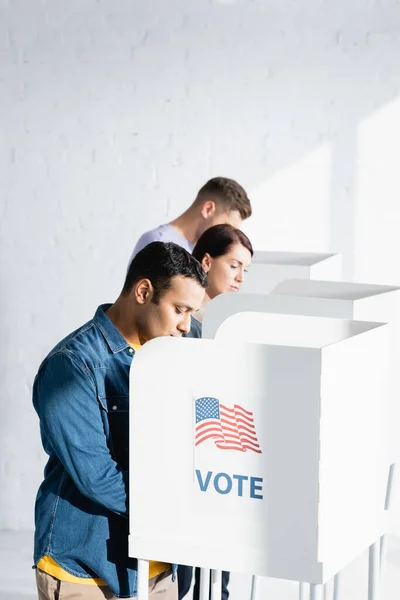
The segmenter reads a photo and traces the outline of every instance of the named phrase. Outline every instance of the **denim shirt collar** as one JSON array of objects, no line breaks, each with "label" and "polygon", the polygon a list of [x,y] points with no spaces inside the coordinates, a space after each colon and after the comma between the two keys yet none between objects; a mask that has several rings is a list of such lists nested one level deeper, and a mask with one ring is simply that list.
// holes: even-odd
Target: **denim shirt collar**
[{"label": "denim shirt collar", "polygon": [[125,339],[116,328],[112,322],[105,313],[113,304],[103,304],[98,307],[94,316],[93,320],[95,324],[100,330],[106,341],[111,351],[115,354],[130,347],[129,343]]}]

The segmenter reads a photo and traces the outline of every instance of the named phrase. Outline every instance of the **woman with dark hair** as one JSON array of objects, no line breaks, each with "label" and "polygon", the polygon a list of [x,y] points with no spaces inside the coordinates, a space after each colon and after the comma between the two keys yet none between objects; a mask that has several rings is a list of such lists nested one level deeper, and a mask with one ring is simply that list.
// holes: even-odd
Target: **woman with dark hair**
[{"label": "woman with dark hair", "polygon": [[[201,264],[208,277],[208,284],[202,308],[191,317],[191,331],[183,337],[201,338],[203,311],[208,302],[220,294],[227,292],[238,292],[244,279],[247,267],[250,265],[253,254],[253,250],[250,240],[242,231],[228,224],[220,224],[207,229],[201,236],[193,249],[192,254]],[[192,567],[180,565],[178,571],[179,600],[183,599],[190,589],[192,577]],[[230,573],[222,571],[222,600],[228,600],[229,595],[228,586]],[[199,600],[200,592],[200,569],[196,568],[195,582],[193,600]]]},{"label": "woman with dark hair", "polygon": [[245,277],[246,269],[250,265],[253,254],[253,250],[250,240],[242,231],[227,224],[220,224],[207,229],[201,236],[193,249],[192,254],[201,264],[208,277],[208,286],[202,308],[193,315],[191,325],[191,332],[184,337],[201,337],[201,326],[204,310],[208,302],[223,292],[238,292]]}]

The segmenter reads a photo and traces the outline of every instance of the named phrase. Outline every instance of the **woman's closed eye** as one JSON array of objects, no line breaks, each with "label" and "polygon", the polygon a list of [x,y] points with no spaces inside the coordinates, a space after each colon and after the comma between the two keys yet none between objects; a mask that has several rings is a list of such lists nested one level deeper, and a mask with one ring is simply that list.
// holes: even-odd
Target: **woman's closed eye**
[{"label": "woman's closed eye", "polygon": [[[240,267],[237,265],[230,265],[231,269],[236,269],[236,270]],[[243,269],[244,273],[248,273],[248,269],[244,269],[244,271]]]}]

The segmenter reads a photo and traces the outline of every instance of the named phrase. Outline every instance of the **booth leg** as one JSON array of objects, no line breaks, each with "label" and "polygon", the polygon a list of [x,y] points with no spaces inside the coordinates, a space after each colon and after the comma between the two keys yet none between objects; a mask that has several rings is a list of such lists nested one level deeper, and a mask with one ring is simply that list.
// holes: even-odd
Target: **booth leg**
[{"label": "booth leg", "polygon": [[323,586],[319,584],[310,584],[310,600],[322,600],[322,590]]},{"label": "booth leg", "polygon": [[333,589],[333,600],[340,600],[341,584],[342,578],[341,573],[337,573],[334,578]]},{"label": "booth leg", "polygon": [[379,572],[380,578],[380,593],[383,598],[384,592],[385,577],[386,565],[386,559],[387,539],[387,535],[383,535],[380,540],[380,574]]},{"label": "booth leg", "polygon": [[379,600],[380,594],[380,540],[370,546],[369,551],[369,560],[368,583],[368,600]]},{"label": "booth leg", "polygon": [[384,565],[386,558],[387,537],[388,536],[384,535],[380,538],[380,567],[381,579],[383,579],[384,569]]},{"label": "booth leg", "polygon": [[304,582],[300,582],[299,585],[299,600],[306,600],[307,596],[307,584]]},{"label": "booth leg", "polygon": [[148,600],[149,595],[148,591],[149,587],[149,561],[142,559],[138,559],[138,577],[137,596],[137,600]]},{"label": "booth leg", "polygon": [[330,587],[330,582],[328,582],[324,584],[323,589],[323,600],[329,600],[329,595]]},{"label": "booth leg", "polygon": [[200,575],[200,600],[209,600],[210,580],[210,570],[207,568],[201,568]]},{"label": "booth leg", "polygon": [[[383,596],[383,590],[385,575],[386,559],[387,539],[387,535],[383,535],[380,540],[380,579],[381,593]],[[385,502],[385,510],[389,512],[392,500],[394,481],[396,469],[396,464],[394,463],[390,465],[389,472],[387,488]]]},{"label": "booth leg", "polygon": [[259,590],[260,578],[256,576],[253,576],[252,578],[251,595],[251,600],[258,600],[259,594]]},{"label": "booth leg", "polygon": [[212,570],[211,573],[211,600],[221,600],[222,590],[222,571],[216,570]]}]

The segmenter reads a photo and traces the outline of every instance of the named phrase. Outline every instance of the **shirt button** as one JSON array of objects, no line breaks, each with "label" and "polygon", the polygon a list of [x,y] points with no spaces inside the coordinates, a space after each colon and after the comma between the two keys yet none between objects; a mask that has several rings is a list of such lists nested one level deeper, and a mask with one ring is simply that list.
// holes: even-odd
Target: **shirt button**
[{"label": "shirt button", "polygon": [[112,408],[113,410],[117,410],[117,406],[115,404]]},{"label": "shirt button", "polygon": [[129,348],[129,352],[132,353],[133,353],[133,349],[131,348]]}]

